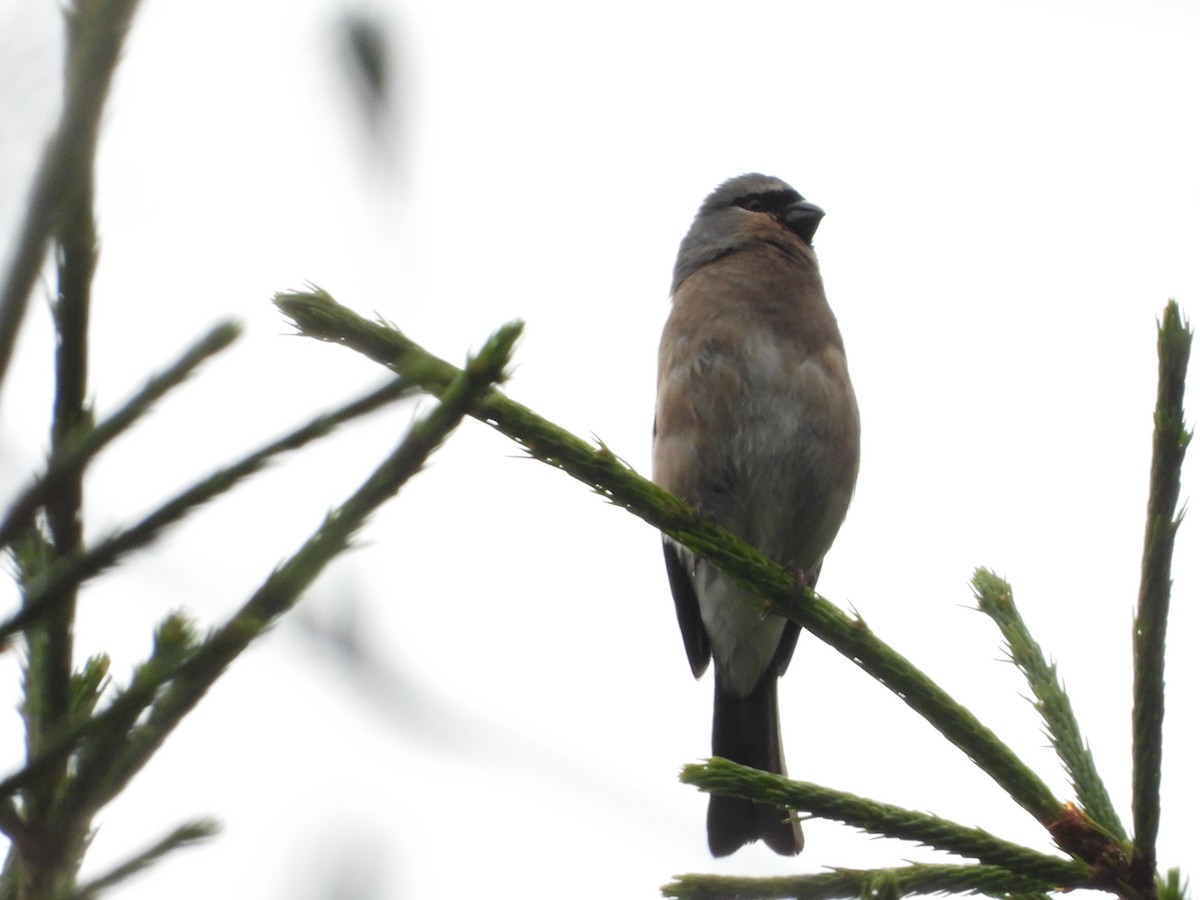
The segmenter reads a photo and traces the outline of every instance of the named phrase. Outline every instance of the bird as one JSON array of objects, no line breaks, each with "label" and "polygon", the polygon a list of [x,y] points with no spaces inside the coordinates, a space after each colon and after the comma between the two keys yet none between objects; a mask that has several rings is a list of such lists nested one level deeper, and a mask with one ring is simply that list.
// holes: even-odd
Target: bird
[{"label": "bird", "polygon": [[[678,250],[671,289],[671,307],[660,341],[653,439],[653,481],[796,575],[800,586],[814,588],[824,560],[845,518],[856,483],[860,456],[860,419],[840,330],[828,303],[812,241],[825,212],[779,178],[748,173],[721,183],[704,200]],[[697,680],[714,661],[713,755],[786,776],[779,721],[777,684],[793,656],[801,626],[780,616],[764,614],[764,601],[710,564],[664,535],[666,571],[688,660]],[[759,839],[778,854],[796,855],[805,843],[797,814],[780,807],[711,794],[707,818],[708,845],[713,856],[725,856]]]}]

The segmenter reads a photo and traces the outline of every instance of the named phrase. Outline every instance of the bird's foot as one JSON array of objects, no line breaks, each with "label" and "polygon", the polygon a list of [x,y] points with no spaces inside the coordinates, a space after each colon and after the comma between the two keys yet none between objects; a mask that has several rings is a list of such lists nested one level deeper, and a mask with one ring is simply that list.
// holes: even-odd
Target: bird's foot
[{"label": "bird's foot", "polygon": [[[803,602],[807,600],[809,591],[814,589],[819,572],[819,568],[811,570],[798,569],[791,570],[796,582],[795,596],[797,600]],[[762,613],[760,621],[765,621],[772,613],[768,607]]]},{"label": "bird's foot", "polygon": [[808,590],[814,589],[817,582],[817,577],[819,573],[819,569],[810,570],[800,569],[794,570],[794,576],[796,580],[799,595],[803,597]]}]

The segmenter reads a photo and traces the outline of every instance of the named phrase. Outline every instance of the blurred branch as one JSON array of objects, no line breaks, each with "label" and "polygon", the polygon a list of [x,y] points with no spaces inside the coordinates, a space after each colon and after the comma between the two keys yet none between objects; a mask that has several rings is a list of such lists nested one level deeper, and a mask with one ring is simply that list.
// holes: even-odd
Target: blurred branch
[{"label": "blurred branch", "polygon": [[172,851],[201,842],[217,834],[220,828],[212,820],[198,820],[179,827],[151,847],[105,874],[86,883],[73,894],[71,900],[92,900],[105,890],[144,870]]},{"label": "blurred branch", "polygon": [[[318,416],[305,425],[190,488],[133,527],[97,544],[91,552],[47,573],[38,600],[0,624],[0,637],[7,637],[24,629],[55,596],[56,579],[77,582],[97,573],[127,553],[152,540],[163,527],[262,468],[274,455],[298,448],[333,431],[339,425],[377,409],[412,392],[412,386],[399,377],[376,390],[329,413]],[[189,625],[179,616],[170,616],[156,630],[154,654],[137,669],[129,686],[115,695],[100,715],[80,719],[69,728],[60,729],[21,769],[0,781],[0,798],[10,798],[46,771],[74,754],[84,740],[100,747],[123,743],[128,733],[184,658],[183,651],[193,649]]]},{"label": "blurred branch", "polygon": [[126,738],[129,730],[153,700],[158,690],[195,644],[195,639],[189,622],[182,615],[171,614],[155,630],[153,651],[150,658],[136,667],[129,685],[115,691],[100,714],[87,717],[59,735],[37,756],[32,759],[21,769],[0,781],[0,798],[9,799],[47,768],[67,759],[78,752],[85,768],[89,765],[88,757],[107,748],[119,746]]},{"label": "blurred branch", "polygon": [[66,11],[68,30],[68,54],[64,90],[64,103],[59,123],[44,152],[3,286],[0,290],[0,385],[4,379],[32,290],[46,258],[49,243],[68,205],[76,202],[79,190],[88,190],[101,116],[122,46],[138,4],[137,0],[79,0]]},{"label": "blurred branch", "polygon": [[[133,0],[83,0],[65,10],[67,49],[63,111],[57,131],[44,154],[5,283],[0,290],[0,385],[7,371],[33,287],[53,240],[59,283],[53,309],[56,332],[55,389],[51,427],[52,455],[83,439],[94,426],[87,400],[91,285],[97,262],[94,210],[94,171],[100,114],[136,4]],[[24,637],[22,714],[26,731],[26,760],[38,758],[55,736],[92,708],[94,684],[73,675],[76,585],[65,584],[35,619]],[[65,759],[41,768],[22,794],[19,811],[25,827],[9,822],[22,844],[13,843],[0,882],[0,896],[59,896],[72,884],[87,841],[85,824],[52,822],[52,812],[67,771]],[[23,606],[31,605],[25,577],[39,577],[58,560],[77,556],[83,551],[83,471],[77,468],[63,473],[42,497],[48,536],[30,534],[18,567]]]},{"label": "blurred branch", "polygon": [[74,810],[97,810],[123,788],[237,656],[293,606],[330,561],[349,548],[351,539],[376,509],[397,493],[403,484],[418,471],[483,393],[502,378],[522,326],[515,324],[500,329],[446,390],[439,405],[413,426],[398,447],[341,506],[330,512],[321,526],[294,555],[278,567],[233,618],[194,648],[177,668],[163,676],[145,716],[100,769],[78,780],[67,801]]},{"label": "blurred branch", "polygon": [[149,544],[168,526],[179,521],[196,508],[220,495],[262,469],[277,455],[297,449],[332,432],[338,425],[372,411],[411,392],[414,386],[403,379],[397,379],[361,398],[330,413],[318,416],[302,427],[214,473],[172,498],[134,525],[94,544],[89,551],[58,561],[26,585],[26,601],[21,610],[0,623],[0,641],[24,629],[55,606],[68,588],[96,575],[115,564],[125,555]]},{"label": "blurred branch", "polygon": [[1157,883],[1158,895],[1158,900],[1186,900],[1190,896],[1188,880],[1183,878],[1178,868],[1171,868],[1167,873],[1165,878],[1159,879]]},{"label": "blurred branch", "polygon": [[44,473],[23,490],[9,506],[0,526],[0,547],[7,546],[25,529],[31,526],[36,511],[63,481],[78,476],[92,459],[106,446],[135,423],[170,390],[184,382],[201,363],[230,345],[240,332],[240,327],[226,322],[216,327],[191,347],[168,369],[148,380],[144,387],[108,418],[57,447],[49,459]]},{"label": "blurred branch", "polygon": [[[0,882],[0,898],[90,896],[156,860],[160,855],[212,831],[206,825],[183,828],[107,875],[76,891],[75,874],[95,814],[122,790],[229,665],[250,644],[296,603],[303,592],[331,560],[344,551],[371,513],[398,491],[458,424],[479,395],[501,379],[522,327],[511,324],[498,332],[445,391],[441,404],[414,424],[397,448],[341,507],[335,509],[296,554],[276,569],[228,622],[200,641],[183,615],[171,615],[156,629],[152,656],[136,668],[128,688],[116,690],[101,713],[93,712],[107,681],[108,659],[96,656],[70,679],[68,712],[32,748],[24,768],[0,782],[0,826],[14,840]],[[412,384],[401,377],[366,396],[313,420],[301,428],[219,472],[168,502],[135,526],[60,564],[42,565],[49,549],[36,528],[25,530],[13,548],[26,589],[27,605],[1,628],[7,636],[59,611],[55,600],[126,553],[152,540],[164,526],[261,468],[273,456],[327,434],[337,426],[411,392]],[[32,790],[49,787],[35,817],[26,801]]]},{"label": "blurred branch", "polygon": [[1140,587],[1134,633],[1133,774],[1134,845],[1134,883],[1149,896],[1153,895],[1159,822],[1166,632],[1171,582],[1171,565],[1175,536],[1183,514],[1176,516],[1182,463],[1191,437],[1183,422],[1183,398],[1192,334],[1173,300],[1164,311],[1158,334],[1159,380],[1155,413],[1150,485]]}]

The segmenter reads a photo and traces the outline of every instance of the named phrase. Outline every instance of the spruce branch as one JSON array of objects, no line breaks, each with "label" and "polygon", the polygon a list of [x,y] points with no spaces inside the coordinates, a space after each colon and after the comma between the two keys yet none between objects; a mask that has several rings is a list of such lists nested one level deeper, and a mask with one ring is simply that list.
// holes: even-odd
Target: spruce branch
[{"label": "spruce branch", "polygon": [[210,820],[198,820],[182,825],[142,852],[100,876],[79,887],[72,896],[71,900],[93,900],[105,890],[148,868],[170,852],[207,840],[219,832],[218,824]]},{"label": "spruce branch", "polygon": [[0,385],[4,380],[34,285],[45,261],[52,235],[58,230],[69,205],[77,203],[81,191],[89,191],[101,116],[111,81],[138,2],[134,0],[79,0],[66,10],[68,45],[63,107],[56,129],[44,151],[0,294]]},{"label": "spruce branch", "polygon": [[[714,564],[763,598],[764,612],[777,613],[798,622],[897,694],[1002,786],[1024,808],[1047,827],[1060,817],[1063,808],[1048,788],[999,738],[899,653],[874,636],[861,620],[853,619],[813,591],[800,592],[795,577],[670,494],[640,476],[604,446],[592,446],[494,390],[486,393],[471,414],[517,442],[532,456],[562,470]],[[422,389],[439,396],[458,370],[429,353],[389,324],[366,320],[337,303],[327,292],[318,290],[276,294],[275,303],[302,335],[341,344],[397,371],[423,371]]]},{"label": "spruce branch", "polygon": [[[93,422],[87,399],[91,287],[97,261],[94,209],[94,170],[99,121],[72,148],[64,188],[50,222],[57,272],[57,294],[52,308],[56,333],[54,397],[51,426],[52,453],[90,431]],[[24,704],[38,713],[29,720],[50,731],[57,731],[70,714],[76,588],[68,587],[37,623],[38,634],[28,641],[24,665],[38,675],[27,679]],[[54,559],[77,555],[83,547],[83,474],[77,471],[59,480],[55,490],[47,494],[43,507]],[[106,17],[96,18],[97,3],[66,10],[67,38],[66,107],[74,93],[96,98],[97,85],[79,83],[79,65],[90,61],[92,47],[112,48],[115,44],[103,34],[112,24]],[[56,884],[71,868],[76,850],[69,841],[55,842],[43,859],[37,879]],[[52,804],[61,772],[51,771],[23,797],[31,820],[37,821]],[[0,338],[0,375],[6,362],[6,336]],[[100,85],[96,110],[107,92],[106,81]],[[23,309],[14,309],[14,339]],[[0,304],[0,320],[7,312]]]},{"label": "spruce branch", "polygon": [[78,739],[71,744],[74,772],[55,812],[63,820],[89,821],[96,812],[118,792],[112,788],[110,774],[139,720],[157,696],[163,684],[171,680],[199,643],[193,625],[182,613],[172,613],[156,628],[150,657],[135,669],[129,685],[115,693],[102,716],[93,717],[77,729]]},{"label": "spruce branch", "polygon": [[976,860],[1036,879],[1048,886],[1064,889],[1085,886],[1094,874],[1086,864],[1043,854],[1001,839],[981,829],[968,827],[930,814],[882,803],[811,783],[795,781],[720,758],[715,758],[705,763],[686,765],[681,772],[681,781],[711,793],[735,796],[843,822],[872,834],[914,842]]},{"label": "spruce branch", "polygon": [[356,401],[313,419],[309,423],[203,479],[169,500],[135,524],[98,542],[86,552],[58,560],[25,584],[25,602],[19,611],[0,623],[0,641],[23,630],[53,609],[72,588],[117,563],[124,556],[151,543],[166,528],[182,519],[191,512],[260,471],[276,456],[299,448],[330,433],[341,424],[375,410],[412,392],[414,386],[403,379],[396,379]]},{"label": "spruce branch", "polygon": [[1181,467],[1192,433],[1184,427],[1183,398],[1192,334],[1174,301],[1167,303],[1158,331],[1159,376],[1153,435],[1150,485],[1140,585],[1134,631],[1133,757],[1134,883],[1149,896],[1153,895],[1160,806],[1166,632],[1171,582],[1171,565],[1175,536],[1183,514],[1177,515]]},{"label": "spruce branch", "polygon": [[32,755],[26,766],[0,781],[0,797],[9,800],[46,769],[79,753],[81,762],[76,780],[91,781],[89,756],[119,745],[127,739],[129,730],[149,706],[157,692],[172,675],[194,642],[190,624],[181,614],[171,614],[156,630],[151,657],[136,668],[129,684],[114,693],[100,713],[81,719],[72,728],[57,735],[37,753]]},{"label": "spruce branch", "polygon": [[206,360],[230,345],[240,333],[240,327],[231,323],[224,323],[214,328],[188,349],[167,369],[149,379],[143,387],[112,414],[92,428],[73,436],[55,449],[48,460],[45,471],[28,485],[9,505],[0,527],[0,547],[7,546],[32,524],[37,509],[65,482],[80,475],[91,460],[105,447],[139,420],[168,392],[181,384]]},{"label": "spruce branch", "polygon": [[299,600],[303,593],[332,560],[350,547],[353,536],[363,527],[371,514],[400,490],[488,390],[503,378],[522,325],[518,323],[501,328],[466,366],[466,370],[447,387],[439,405],[415,423],[397,448],[342,505],[329,513],[322,524],[294,555],[280,565],[232,618],[194,648],[175,670],[162,678],[144,720],[130,731],[126,740],[94,780],[97,786],[87,790],[85,808],[97,809],[117,794],[146,762],[231,663]]},{"label": "spruce branch", "polygon": [[972,578],[972,587],[979,609],[991,618],[1000,629],[1009,658],[1025,676],[1033,695],[1033,705],[1042,718],[1046,732],[1066,771],[1084,810],[1093,822],[1123,844],[1127,841],[1127,836],[1097,769],[1089,747],[1083,738],[1069,698],[1057,675],[1056,665],[1047,661],[1040,647],[1029,632],[1014,602],[1011,586],[994,573],[980,567]]},{"label": "spruce branch", "polygon": [[752,878],[693,874],[680,876],[661,888],[662,896],[676,900],[788,900],[857,900],[882,896],[903,896],[940,893],[953,894],[984,894],[997,897],[1042,897],[1054,886],[995,866],[929,865],[912,865],[893,869],[861,870],[837,868],[819,874],[765,878]]},{"label": "spruce branch", "polygon": [[[55,814],[64,823],[69,817],[65,810],[95,809],[113,795],[112,784],[102,773],[116,764],[107,754],[125,745],[132,729],[182,664],[184,650],[193,651],[190,628],[182,617],[172,615],[157,629],[153,656],[137,669],[129,686],[117,692],[101,712],[93,716],[73,716],[55,728],[29,727],[30,745],[26,765],[0,781],[0,802],[11,808],[12,798],[57,770],[73,755],[79,754],[69,801],[60,798]],[[55,603],[64,585],[75,585],[117,561],[121,556],[150,542],[163,527],[262,468],[274,456],[329,434],[340,425],[409,394],[413,388],[402,379],[393,379],[388,384],[331,412],[315,417],[309,423],[183,492],[136,525],[99,543],[86,554],[48,565],[48,547],[30,530],[14,546],[20,575],[27,592],[25,606],[0,626],[0,635],[9,636],[26,628]],[[20,820],[1,822],[9,834],[19,829]],[[26,671],[26,680],[39,678],[38,669]],[[38,712],[25,706],[26,719]]]},{"label": "spruce branch", "polygon": [[1167,871],[1166,876],[1157,880],[1158,900],[1188,900],[1190,893],[1188,880],[1182,877],[1179,868],[1173,868]]},{"label": "spruce branch", "polygon": [[[125,37],[137,6],[136,0],[81,0],[65,9],[67,51],[62,112],[56,132],[44,152],[0,295],[0,386],[7,372],[33,288],[53,240],[59,285],[53,308],[56,332],[55,389],[51,427],[52,455],[80,441],[94,427],[88,401],[88,335],[92,281],[98,260],[94,213],[94,171],[100,118]],[[76,587],[68,584],[31,622],[22,659],[27,760],[33,758],[58,734],[92,709],[98,687],[88,682],[98,669],[91,663],[78,678],[73,672]],[[79,827],[48,829],[45,825],[67,774],[64,760],[42,767],[24,790],[16,820],[7,822],[14,839],[0,881],[0,896],[59,896],[72,885],[87,836]],[[30,570],[42,573],[56,560],[78,556],[83,551],[83,474],[81,468],[63,472],[41,500],[50,541],[41,540],[40,555]],[[28,609],[29,594],[22,590],[22,601]],[[5,811],[18,809],[6,800]]]},{"label": "spruce branch", "polygon": [[32,837],[27,825],[11,798],[4,798],[0,803],[0,832],[9,838],[13,844],[27,846]]}]

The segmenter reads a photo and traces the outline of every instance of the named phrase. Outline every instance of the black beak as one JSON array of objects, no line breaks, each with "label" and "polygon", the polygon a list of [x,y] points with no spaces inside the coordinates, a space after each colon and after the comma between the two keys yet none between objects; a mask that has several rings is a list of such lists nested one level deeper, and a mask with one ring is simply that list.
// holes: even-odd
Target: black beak
[{"label": "black beak", "polygon": [[806,200],[801,200],[789,205],[784,209],[782,219],[785,225],[810,246],[818,226],[825,213],[819,206]]}]

